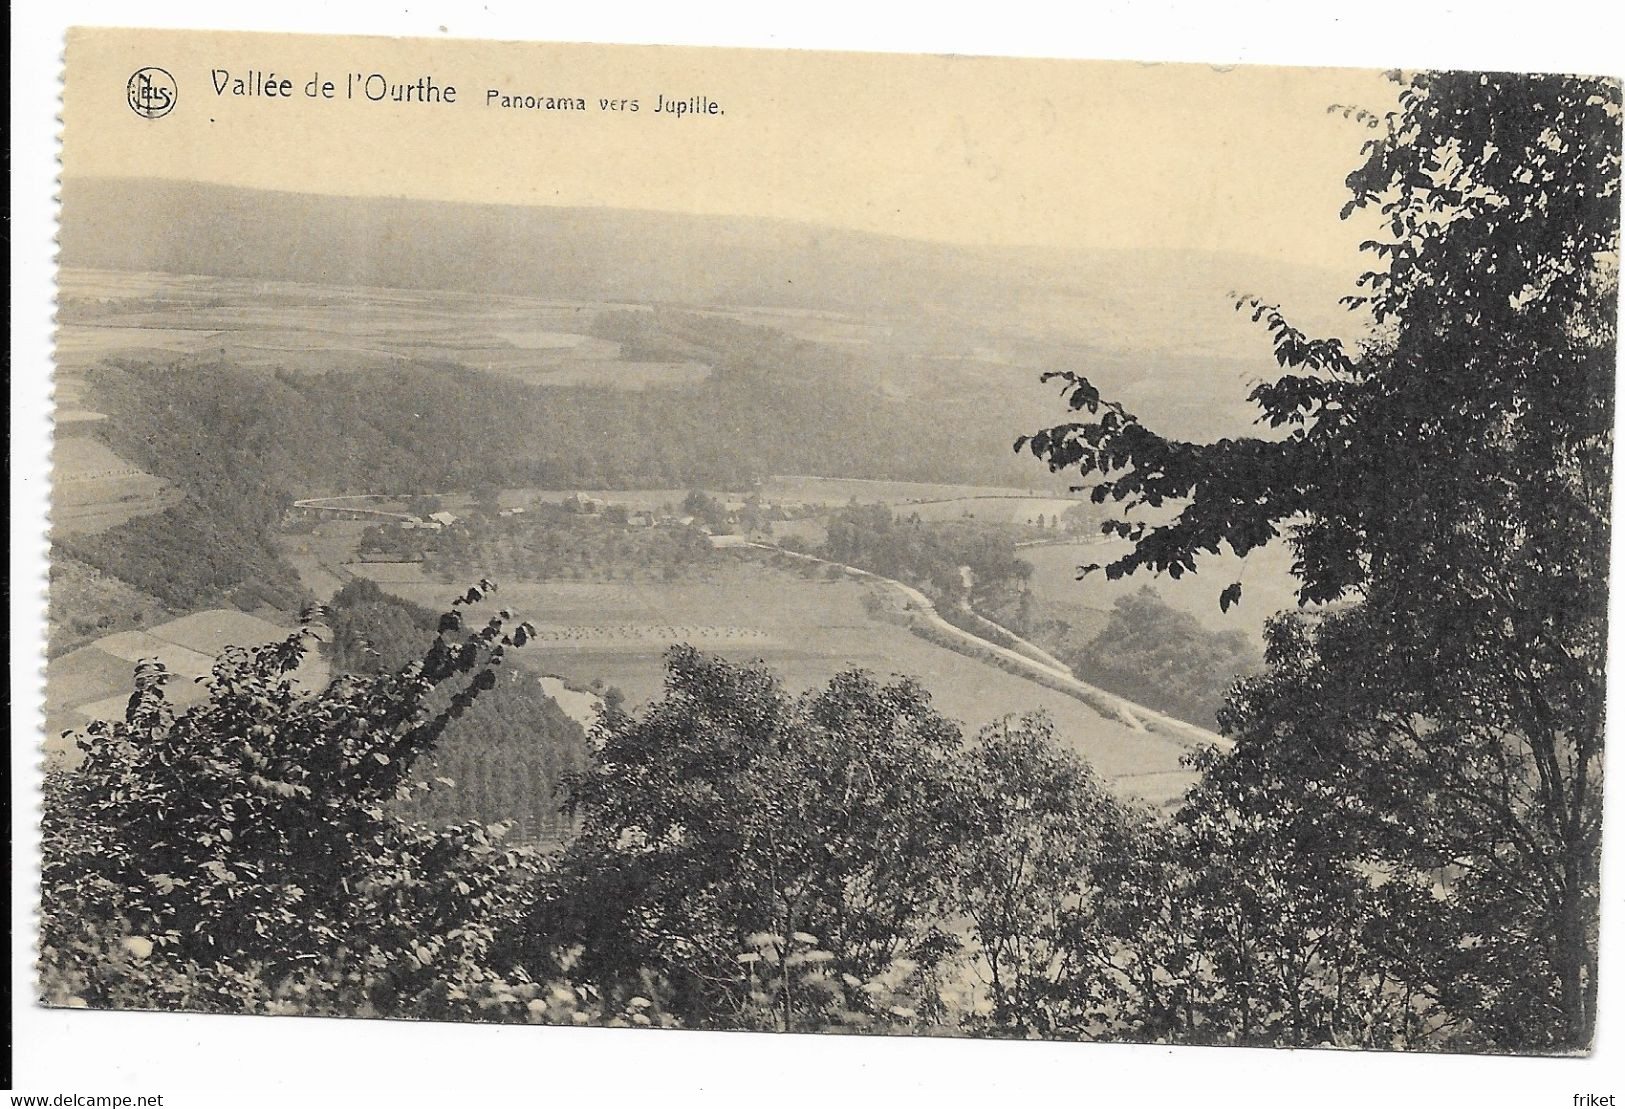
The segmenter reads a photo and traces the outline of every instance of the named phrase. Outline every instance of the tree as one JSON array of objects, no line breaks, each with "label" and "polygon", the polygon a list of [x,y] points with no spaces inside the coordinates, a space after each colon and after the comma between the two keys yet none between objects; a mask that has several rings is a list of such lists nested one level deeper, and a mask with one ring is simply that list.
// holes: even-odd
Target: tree
[{"label": "tree", "polygon": [[682,508],[685,515],[694,517],[696,521],[708,527],[714,532],[724,532],[728,527],[727,511],[721,502],[700,490],[693,490],[687,494],[683,502]]},{"label": "tree", "polygon": [[[669,653],[666,695],[636,716],[606,714],[592,766],[570,788],[569,799],[582,825],[526,925],[533,940],[526,963],[536,976],[550,974],[558,950],[580,947],[576,971],[611,1000],[658,981],[672,1011],[695,1025],[747,1026],[763,992],[773,992],[775,1026],[787,1030],[824,1024],[835,1012],[867,1005],[863,988],[904,956],[922,964],[945,953],[933,924],[953,878],[948,858],[967,831],[956,727],[930,709],[925,693],[909,681],[883,686],[859,672],[840,675],[823,688],[793,698],[764,668],[733,664],[678,646]],[[833,990],[796,990],[809,951],[823,952]]]},{"label": "tree", "polygon": [[1130,821],[1086,764],[1058,746],[1048,718],[1037,716],[989,725],[967,754],[976,832],[963,849],[958,869],[956,906],[971,923],[976,963],[986,974],[992,1008],[987,1027],[1004,1034],[1035,1035],[1102,1034],[1107,1000],[1117,995],[1109,933],[1099,926],[1100,880],[1105,856],[1126,852]]},{"label": "tree", "polygon": [[1209,748],[1192,760],[1205,773],[1170,820],[1131,813],[1120,850],[1101,852],[1093,872],[1099,890],[1091,950],[1108,952],[1115,989],[1096,987],[1109,1037],[1137,1040],[1266,1046],[1417,1047],[1484,1046],[1460,1030],[1465,1023],[1446,1005],[1447,977],[1442,971],[1451,922],[1422,879],[1397,873],[1372,881],[1372,861],[1342,822],[1327,821],[1316,794],[1285,794],[1250,761],[1252,748],[1238,745],[1238,755],[1225,759]]},{"label": "tree", "polygon": [[[1243,738],[1284,732],[1342,774],[1327,813],[1382,829],[1386,862],[1415,869],[1450,864],[1452,904],[1473,906],[1491,941],[1529,921],[1528,959],[1511,959],[1476,933],[1461,937],[1482,987],[1481,1025],[1505,1047],[1572,1046],[1588,1043],[1594,1019],[1604,637],[1619,219],[1620,85],[1603,79],[1429,72],[1401,80],[1400,110],[1383,116],[1348,112],[1373,131],[1343,214],[1374,207],[1384,219],[1382,236],[1364,244],[1379,260],[1350,304],[1368,309],[1382,331],[1355,350],[1301,333],[1271,304],[1243,298],[1270,333],[1283,374],[1250,394],[1273,436],[1187,444],[1158,435],[1076,373],[1060,374],[1069,406],[1083,417],[1020,441],[1053,468],[1095,477],[1094,502],[1115,501],[1122,516],[1104,526],[1134,544],[1105,570],[1111,578],[1145,568],[1180,576],[1225,545],[1241,556],[1286,533],[1304,604],[1345,601],[1355,612],[1315,619],[1263,683],[1297,681],[1299,692],[1360,681],[1375,692],[1356,719],[1267,718],[1267,684],[1242,699]],[[1519,1021],[1494,1016],[1513,997]],[[1241,594],[1234,583],[1220,591],[1221,608]]]},{"label": "tree", "polygon": [[1229,687],[1239,676],[1256,670],[1262,660],[1240,631],[1212,632],[1191,615],[1168,606],[1150,586],[1145,587],[1115,600],[1107,626],[1079,650],[1063,652],[1063,659],[1080,676],[1144,704],[1211,728]]},{"label": "tree", "polygon": [[[42,961],[56,973],[85,982],[88,1004],[132,1003],[116,994],[98,993],[114,947],[139,953],[152,984],[167,989],[177,975],[211,984],[201,1005],[222,1010],[248,1006],[268,990],[332,970],[326,985],[353,988],[383,1015],[414,998],[420,1015],[447,1012],[454,994],[497,979],[486,960],[497,930],[527,881],[528,861],[497,843],[504,829],[473,824],[438,830],[408,823],[390,814],[392,804],[413,792],[412,772],[450,723],[492,685],[505,651],[529,638],[529,627],[504,612],[465,632],[462,605],[478,603],[492,586],[484,581],[459,598],[421,658],[396,670],[365,677],[341,676],[320,691],[301,689],[295,674],[321,632],[321,611],[314,608],[288,640],[252,649],[228,648],[212,669],[207,700],[179,712],[164,694],[170,674],[155,660],[141,663],[124,720],[92,724],[81,742],[86,758],[78,770],[52,777],[43,826]],[[152,995],[135,1003],[162,1006]]]}]

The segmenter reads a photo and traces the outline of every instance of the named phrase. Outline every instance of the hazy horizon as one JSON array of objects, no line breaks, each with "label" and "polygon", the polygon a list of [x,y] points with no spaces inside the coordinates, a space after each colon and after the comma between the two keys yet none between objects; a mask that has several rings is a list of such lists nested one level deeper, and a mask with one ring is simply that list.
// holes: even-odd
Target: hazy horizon
[{"label": "hazy horizon", "polygon": [[1154,246],[1104,246],[1004,243],[971,243],[927,238],[891,231],[857,228],[808,218],[727,212],[693,212],[670,208],[583,203],[564,204],[497,202],[424,198],[405,195],[342,193],[271,187],[226,185],[196,179],[154,175],[63,175],[59,179],[59,188],[70,183],[123,182],[179,187],[192,186],[233,189],[301,199],[439,205],[458,208],[512,209],[527,212],[615,214],[729,222],[737,221],[779,224],[795,228],[837,232],[915,246],[943,247],[995,255],[1029,253],[1039,256],[1173,255],[1227,258],[1331,272],[1338,271],[1338,265],[1330,261],[1304,261],[1278,257],[1236,246],[1219,248],[1170,244]]},{"label": "hazy horizon", "polygon": [[[368,39],[368,60],[321,38],[132,32],[117,40],[79,32],[68,43],[76,70],[126,76],[132,64],[169,63],[181,90],[176,109],[160,122],[90,109],[88,82],[69,85],[63,112],[80,133],[64,150],[63,178],[155,178],[312,195],[767,218],[957,246],[1109,250],[1192,250],[1345,267],[1369,229],[1337,216],[1369,130],[1327,109],[1349,103],[1380,113],[1394,106],[1394,86],[1374,70],[840,53],[502,43],[465,44],[449,67],[441,42]],[[464,93],[456,107],[270,101],[213,94],[211,71],[271,71],[298,79],[360,68],[400,75],[431,73]],[[621,119],[597,110],[597,96],[705,95],[726,106],[724,116],[670,121],[647,110]],[[594,100],[584,114],[509,110],[484,105],[487,89],[540,94],[567,93]]]}]

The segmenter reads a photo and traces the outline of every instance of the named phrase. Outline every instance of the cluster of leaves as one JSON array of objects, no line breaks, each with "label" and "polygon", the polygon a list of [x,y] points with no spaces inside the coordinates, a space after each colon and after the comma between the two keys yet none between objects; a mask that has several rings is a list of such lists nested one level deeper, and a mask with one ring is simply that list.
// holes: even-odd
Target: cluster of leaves
[{"label": "cluster of leaves", "polygon": [[[797,932],[819,936],[837,981],[869,982],[902,956],[928,966],[945,951],[934,927],[951,882],[940,862],[967,833],[957,727],[931,710],[923,690],[910,681],[882,687],[861,673],[842,674],[821,691],[792,698],[760,667],[735,666],[679,646],[669,654],[667,695],[637,718],[613,714],[600,725],[593,764],[568,790],[581,824],[579,835],[560,858],[526,927],[525,965],[534,974],[547,974],[558,949],[580,949],[580,968],[609,998],[642,988],[649,974],[663,982],[667,1008],[691,1024],[737,1026],[763,986],[757,960],[739,961],[759,932],[788,937],[767,960],[783,982],[781,1027],[814,1027],[827,1020],[833,999],[821,991],[796,993],[790,967]],[[841,1005],[862,1007],[862,994],[845,993]]]},{"label": "cluster of leaves", "polygon": [[988,1004],[969,1013],[968,1026],[983,1032],[1014,1036],[1102,1035],[1112,948],[1097,920],[1114,891],[1105,886],[1112,860],[1127,852],[1134,814],[1110,796],[1087,766],[1060,746],[1047,718],[1036,716],[989,725],[967,753],[976,835],[964,850],[957,864],[957,908],[971,924],[973,962],[986,984]]},{"label": "cluster of leaves", "polygon": [[[343,981],[367,989],[372,1006],[385,1013],[436,984],[490,979],[486,954],[504,916],[514,911],[535,864],[525,853],[500,845],[505,826],[432,829],[392,816],[390,807],[420,789],[412,770],[455,718],[492,685],[506,650],[525,625],[502,612],[472,632],[463,633],[460,606],[484,599],[487,582],[461,596],[423,656],[398,670],[366,677],[340,676],[320,692],[300,688],[294,673],[321,633],[322,611],[312,608],[289,639],[254,649],[229,648],[212,668],[207,701],[178,712],[164,693],[171,676],[153,660],[140,664],[124,720],[92,724],[82,738],[83,765],[49,777],[43,830],[42,943],[48,962],[71,981],[102,982],[105,946],[91,941],[116,935],[152,962],[159,986],[169,971],[218,970],[219,1007],[245,1002],[252,991],[276,990],[317,964],[345,968]],[[111,1004],[119,995],[92,993],[87,1004]]]},{"label": "cluster of leaves", "polygon": [[1254,777],[1245,757],[1221,757],[1211,750],[1194,760],[1206,773],[1171,821],[1144,823],[1109,879],[1115,892],[1098,922],[1115,954],[1112,997],[1117,1017],[1109,1033],[1116,1038],[1210,1044],[1435,1049],[1494,1046],[1473,1035],[1470,1009],[1447,1005],[1439,973],[1453,946],[1449,910],[1422,879],[1383,872],[1338,826],[1327,821],[1319,797],[1287,798]]},{"label": "cluster of leaves", "polygon": [[[1245,744],[1267,745],[1269,757],[1243,761],[1283,807],[1313,799],[1319,819],[1369,832],[1376,865],[1406,877],[1444,866],[1446,912],[1464,914],[1461,980],[1477,983],[1476,1032],[1503,1046],[1583,1047],[1595,1022],[1597,881],[1601,806],[1603,669],[1619,249],[1621,88],[1607,79],[1448,72],[1400,76],[1399,111],[1349,114],[1372,131],[1363,164],[1349,176],[1350,207],[1379,212],[1383,231],[1364,247],[1380,260],[1350,303],[1368,310],[1383,329],[1357,350],[1302,334],[1271,304],[1249,297],[1241,302],[1269,332],[1282,374],[1250,395],[1275,436],[1192,444],[1161,437],[1077,373],[1058,374],[1075,420],[1019,441],[1056,471],[1078,470],[1122,515],[1108,524],[1133,547],[1105,568],[1111,578],[1145,568],[1178,576],[1224,546],[1243,556],[1284,531],[1293,547],[1303,603],[1345,601],[1355,609],[1282,636],[1272,648],[1271,671],[1239,703],[1235,724]],[[1220,590],[1221,608],[1240,597],[1235,583]],[[1321,792],[1340,773],[1353,787]]]},{"label": "cluster of leaves", "polygon": [[[1334,874],[1353,866],[1385,874],[1389,889],[1428,889],[1431,895],[1406,929],[1395,925],[1391,950],[1414,963],[1405,978],[1457,1018],[1455,1033],[1488,1045],[1539,1051],[1576,1046],[1576,1030],[1564,1012],[1563,967],[1596,948],[1596,887],[1565,881],[1595,856],[1594,840],[1566,838],[1571,832],[1546,805],[1535,748],[1505,724],[1508,709],[1496,674],[1458,675],[1471,684],[1449,699],[1414,669],[1414,658],[1390,648],[1377,610],[1361,605],[1312,617],[1282,615],[1268,627],[1268,671],[1241,683],[1222,717],[1225,729],[1239,740],[1232,758],[1207,771],[1203,788],[1245,792],[1259,810],[1273,797],[1278,821],[1293,817],[1303,825],[1304,852]],[[1581,812],[1588,824],[1600,814]]]}]

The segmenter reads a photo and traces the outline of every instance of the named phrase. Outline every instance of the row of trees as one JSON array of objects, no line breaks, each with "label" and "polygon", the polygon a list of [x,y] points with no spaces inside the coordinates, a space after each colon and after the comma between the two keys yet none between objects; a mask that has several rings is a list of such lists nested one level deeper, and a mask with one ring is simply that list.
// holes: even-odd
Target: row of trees
[{"label": "row of trees", "polygon": [[414,782],[431,786],[396,805],[401,816],[442,828],[474,821],[486,826],[510,821],[515,842],[552,844],[567,838],[572,824],[562,805],[562,788],[568,777],[584,768],[589,756],[583,728],[548,697],[533,674],[511,669],[498,676],[496,684],[449,727],[434,751],[414,772]]},{"label": "row of trees", "polygon": [[887,504],[853,504],[834,511],[826,522],[826,540],[814,553],[831,560],[855,566],[920,586],[945,601],[973,603],[991,609],[1017,595],[1032,573],[1032,566],[1016,556],[1016,536],[1009,528],[963,521],[925,523],[917,517],[899,518]]},{"label": "row of trees", "polygon": [[[392,812],[441,828],[473,820],[485,825],[514,821],[514,839],[525,842],[554,841],[564,835],[570,824],[561,809],[561,788],[567,776],[586,765],[587,747],[583,728],[546,695],[534,674],[513,668],[497,675],[488,691],[465,706],[412,773],[412,793],[394,803]],[[326,627],[321,648],[335,671],[362,677],[388,673],[412,663],[440,621],[433,611],[383,591],[369,579],[352,579],[337,592],[325,610]]]}]

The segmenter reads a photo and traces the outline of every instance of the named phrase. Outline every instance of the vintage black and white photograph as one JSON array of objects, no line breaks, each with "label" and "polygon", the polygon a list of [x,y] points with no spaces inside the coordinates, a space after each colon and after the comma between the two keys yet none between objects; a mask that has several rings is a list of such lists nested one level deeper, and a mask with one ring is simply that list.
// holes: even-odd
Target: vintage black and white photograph
[{"label": "vintage black and white photograph", "polygon": [[84,29],[69,34],[64,73],[36,996],[48,1007],[476,1023],[1517,1055],[1590,1052],[1598,1015],[1608,566],[1619,274],[1621,82],[1588,74],[1247,66]]}]

